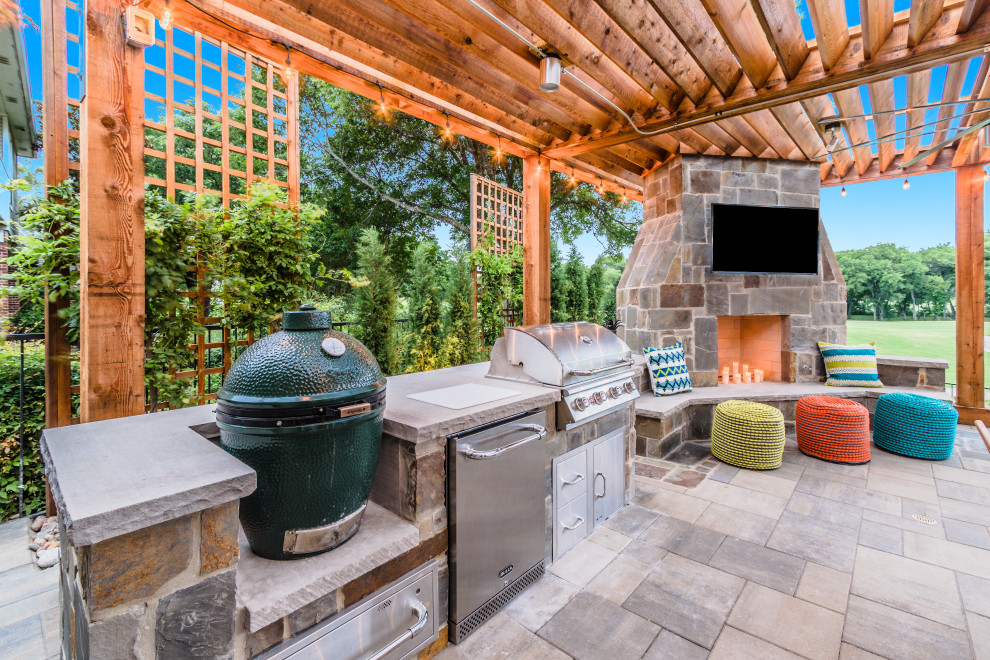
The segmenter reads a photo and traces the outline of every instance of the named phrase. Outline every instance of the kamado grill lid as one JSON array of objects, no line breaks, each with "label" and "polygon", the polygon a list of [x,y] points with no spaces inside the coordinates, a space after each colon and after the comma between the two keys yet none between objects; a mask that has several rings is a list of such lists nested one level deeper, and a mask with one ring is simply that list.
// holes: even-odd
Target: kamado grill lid
[{"label": "kamado grill lid", "polygon": [[283,416],[286,409],[306,409],[316,415],[334,417],[337,409],[344,404],[366,402],[372,410],[384,404],[385,379],[375,358],[367,348],[352,336],[331,329],[330,314],[305,305],[296,310],[283,313],[283,330],[263,338],[247,348],[235,361],[218,394],[218,417],[250,417]]}]

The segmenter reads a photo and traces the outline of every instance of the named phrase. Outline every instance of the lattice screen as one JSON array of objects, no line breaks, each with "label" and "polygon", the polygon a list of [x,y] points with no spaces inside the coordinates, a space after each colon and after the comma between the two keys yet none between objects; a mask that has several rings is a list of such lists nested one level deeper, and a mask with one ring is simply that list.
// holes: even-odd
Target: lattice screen
[{"label": "lattice screen", "polygon": [[512,251],[515,246],[522,244],[523,200],[522,194],[486,178],[474,174],[470,176],[471,197],[470,206],[471,225],[470,244],[473,251],[488,234],[494,236],[491,251],[505,254]]},{"label": "lattice screen", "polygon": [[[470,203],[470,246],[472,251],[489,236],[494,237],[489,250],[500,254],[509,254],[523,242],[523,194],[486,178],[472,173],[470,177],[471,196]],[[507,325],[517,325],[521,320],[506,300],[501,314]],[[476,287],[478,272],[475,276]]]},{"label": "lattice screen", "polygon": [[[159,189],[179,202],[196,193],[216,194],[227,208],[243,195],[253,181],[265,179],[285,188],[291,201],[299,201],[297,118],[298,77],[284,67],[197,32],[175,27],[164,31],[158,25],[155,46],[145,49],[145,179],[147,186]],[[201,405],[213,399],[235,357],[255,339],[252,335],[220,326],[222,311],[202,282],[202,270],[195,267],[200,285],[187,295],[195,300],[200,322],[207,332],[197,337],[191,362],[175,373],[178,378],[195,379],[197,400]]]},{"label": "lattice screen", "polygon": [[246,186],[256,179],[267,179],[287,189],[294,202],[298,197],[298,150],[296,111],[298,77],[281,66],[201,34],[176,27],[164,31],[159,27],[155,46],[145,49],[145,171],[147,184],[163,189],[171,197],[181,200],[189,193],[211,193],[222,197],[225,206],[246,192]]}]

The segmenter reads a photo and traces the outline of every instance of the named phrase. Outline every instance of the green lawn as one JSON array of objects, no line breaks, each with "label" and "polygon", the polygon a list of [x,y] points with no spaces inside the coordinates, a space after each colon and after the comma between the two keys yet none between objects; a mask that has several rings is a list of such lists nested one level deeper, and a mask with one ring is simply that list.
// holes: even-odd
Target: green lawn
[{"label": "green lawn", "polygon": [[[955,321],[909,321],[895,320],[883,321],[861,320],[848,320],[847,325],[847,344],[858,344],[876,342],[878,354],[938,358],[949,361],[949,369],[946,374],[946,381],[955,383]],[[990,375],[990,356],[985,356],[985,373]]]}]

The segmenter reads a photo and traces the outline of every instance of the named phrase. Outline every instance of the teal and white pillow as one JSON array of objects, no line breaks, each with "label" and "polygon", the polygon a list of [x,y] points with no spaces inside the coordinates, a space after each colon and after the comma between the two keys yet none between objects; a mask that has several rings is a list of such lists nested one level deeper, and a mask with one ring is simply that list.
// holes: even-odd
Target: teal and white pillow
[{"label": "teal and white pillow", "polygon": [[818,342],[819,347],[824,361],[827,374],[825,385],[855,387],[884,387],[878,376],[875,343],[850,346]]},{"label": "teal and white pillow", "polygon": [[692,384],[686,365],[684,348],[680,342],[669,347],[663,348],[654,348],[644,347],[643,351],[647,358],[647,362],[651,383],[655,396],[664,396],[692,391]]}]

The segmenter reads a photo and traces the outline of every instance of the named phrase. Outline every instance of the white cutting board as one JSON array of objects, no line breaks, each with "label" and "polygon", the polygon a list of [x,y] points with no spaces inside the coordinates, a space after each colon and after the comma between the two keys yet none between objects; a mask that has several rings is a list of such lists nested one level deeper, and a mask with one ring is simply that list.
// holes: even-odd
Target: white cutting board
[{"label": "white cutting board", "polygon": [[461,409],[479,405],[514,396],[520,393],[510,389],[476,384],[467,384],[407,395],[411,399],[451,409]]}]

